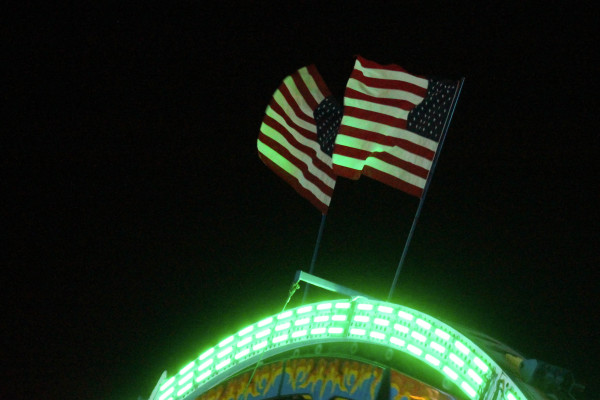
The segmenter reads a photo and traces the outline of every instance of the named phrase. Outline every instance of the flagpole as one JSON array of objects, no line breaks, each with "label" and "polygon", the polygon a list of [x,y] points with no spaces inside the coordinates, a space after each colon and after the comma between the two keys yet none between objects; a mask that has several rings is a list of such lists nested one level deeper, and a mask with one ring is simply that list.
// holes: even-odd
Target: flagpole
[{"label": "flagpole", "polygon": [[[321,221],[314,250],[309,270],[309,274],[313,275],[314,269],[319,248],[325,224],[326,218],[326,214],[322,214]],[[309,285],[307,284],[304,291],[302,300],[302,304],[304,304],[308,293]]]},{"label": "flagpole", "polygon": [[465,78],[463,77],[459,82],[452,101],[452,106],[445,122],[438,148],[432,162],[432,166],[429,173],[414,219],[403,250],[399,263],[396,270],[393,282],[388,295],[387,300],[389,302],[393,293],[409,247],[421,212],[428,189],[440,154],[445,140],[448,129],[454,113],[455,108],[463,86]]}]

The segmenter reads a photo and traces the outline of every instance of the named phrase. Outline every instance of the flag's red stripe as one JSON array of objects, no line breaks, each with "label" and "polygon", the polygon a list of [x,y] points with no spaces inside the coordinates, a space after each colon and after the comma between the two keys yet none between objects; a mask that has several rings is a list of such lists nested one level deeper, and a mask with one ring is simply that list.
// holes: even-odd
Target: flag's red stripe
[{"label": "flag's red stripe", "polygon": [[408,111],[412,110],[416,105],[409,101],[405,100],[382,98],[376,97],[368,95],[350,88],[346,88],[345,95],[346,98],[350,98],[368,101],[377,104],[385,105],[402,109]]},{"label": "flag's red stripe", "polygon": [[362,173],[362,171],[357,170],[343,166],[335,164],[334,163],[333,168],[333,169],[337,176],[341,176],[346,178],[355,180],[359,179]]},{"label": "flag's red stripe", "polygon": [[405,91],[424,98],[427,92],[427,89],[406,81],[402,81],[394,79],[386,79],[374,78],[365,76],[363,72],[359,70],[354,70],[351,76],[352,77],[369,87],[388,90],[398,90]]},{"label": "flag's red stripe", "polygon": [[394,71],[403,72],[415,77],[422,79],[427,80],[427,78],[421,75],[417,75],[410,73],[400,66],[395,64],[391,64],[383,65],[377,63],[366,59],[358,55],[357,58],[360,62],[363,67],[366,68]]},{"label": "flag's red stripe", "polygon": [[[306,122],[314,125],[315,123],[313,115],[309,115],[305,114],[298,104],[289,90],[286,85],[281,85],[279,89],[281,93],[286,100],[289,105],[292,109],[297,117],[305,121]],[[274,97],[271,101],[271,104],[275,102]]]},{"label": "flag's red stripe", "polygon": [[[338,134],[339,136],[341,134],[363,140],[367,142],[374,142],[386,146],[395,147],[393,146],[399,147],[407,151],[425,158],[432,161],[436,152],[418,145],[408,140],[384,135],[362,129],[346,126],[342,126]],[[338,153],[337,146],[334,152]]]},{"label": "flag's red stripe", "polygon": [[322,77],[313,63],[311,65],[307,67],[308,70],[313,79],[317,85],[318,88],[325,98],[326,98],[332,95],[329,89],[325,83]]},{"label": "flag's red stripe", "polygon": [[422,196],[423,190],[422,188],[413,185],[398,178],[388,174],[382,171],[366,166],[363,172],[363,174],[370,177],[370,178],[378,180],[383,183],[417,197],[419,198]]},{"label": "flag's red stripe", "polygon": [[285,181],[296,190],[298,194],[305,198],[323,214],[326,214],[328,210],[328,205],[322,202],[310,191],[305,188],[299,184],[297,178],[289,174],[279,166],[273,162],[268,158],[264,156],[259,152],[259,156],[263,163],[276,173],[279,177]]},{"label": "flag's red stripe", "polygon": [[330,197],[333,193],[333,189],[327,185],[318,177],[310,172],[307,165],[296,157],[278,142],[265,135],[260,135],[259,140],[274,150],[289,161],[300,170],[305,179],[313,184],[321,190],[325,194]]},{"label": "flag's red stripe", "polygon": [[397,128],[406,129],[407,123],[405,119],[401,118],[397,118],[390,115],[376,112],[359,108],[346,106],[344,109],[344,116],[350,116],[354,117],[387,125],[393,127]]},{"label": "flag's red stripe", "polygon": [[317,102],[314,98],[312,94],[307,87],[298,72],[291,75],[295,83],[298,90],[309,106],[311,110],[315,110],[318,106]]},{"label": "flag's red stripe", "polygon": [[[306,129],[298,125],[294,122],[289,114],[282,108],[280,104],[272,100],[270,104],[272,110],[279,115],[286,121],[289,126],[295,130],[300,134],[309,140],[316,141],[316,133],[312,131]],[[271,118],[267,114],[264,118]],[[312,122],[314,125],[314,120]],[[284,129],[288,128],[281,128]]]},{"label": "flag's red stripe", "polygon": [[[290,145],[311,158],[312,162],[317,168],[330,177],[335,180],[335,175],[330,167],[317,157],[317,151],[312,148],[301,143],[283,126],[275,120],[268,116],[265,116],[263,122],[267,125],[281,134],[290,144]],[[261,133],[261,137],[266,135]]]},{"label": "flag's red stripe", "polygon": [[371,157],[377,158],[387,163],[398,167],[414,175],[422,178],[426,178],[428,174],[428,169],[419,166],[385,152],[371,152],[346,146],[338,145],[336,148],[336,154],[360,160],[366,160]]}]

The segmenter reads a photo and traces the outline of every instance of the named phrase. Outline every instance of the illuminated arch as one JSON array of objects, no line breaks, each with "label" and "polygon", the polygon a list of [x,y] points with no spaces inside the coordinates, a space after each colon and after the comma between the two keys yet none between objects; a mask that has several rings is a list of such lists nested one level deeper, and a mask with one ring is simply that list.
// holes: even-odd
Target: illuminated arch
[{"label": "illuminated arch", "polygon": [[399,352],[419,361],[442,374],[459,388],[467,399],[480,399],[495,398],[497,388],[502,387],[500,400],[526,400],[525,396],[495,361],[469,339],[448,325],[426,314],[407,307],[360,297],[351,301],[341,300],[320,302],[288,310],[255,323],[224,339],[189,363],[176,374],[160,383],[152,400],[181,400],[194,398],[236,374],[251,367],[261,360],[308,346],[330,343],[363,343],[380,346]]}]

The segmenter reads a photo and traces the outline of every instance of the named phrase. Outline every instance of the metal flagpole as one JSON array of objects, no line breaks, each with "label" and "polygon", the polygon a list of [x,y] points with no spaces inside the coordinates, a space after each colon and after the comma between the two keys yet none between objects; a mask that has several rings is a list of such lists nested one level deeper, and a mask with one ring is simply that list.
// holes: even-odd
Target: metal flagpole
[{"label": "metal flagpole", "polygon": [[408,250],[408,248],[411,242],[423,205],[439,156],[441,152],[452,117],[464,83],[465,78],[461,78],[457,86],[450,111],[445,122],[438,148],[434,157],[430,171],[417,210],[401,256],[401,258],[397,267],[393,282],[388,295],[387,300],[389,302],[393,293]]},{"label": "metal flagpole", "polygon": [[[319,248],[325,224],[326,218],[326,214],[322,214],[322,216],[317,238],[309,270],[309,274],[313,275],[314,269]],[[307,284],[304,291],[302,301],[303,305],[305,303],[309,287],[309,285]]]}]

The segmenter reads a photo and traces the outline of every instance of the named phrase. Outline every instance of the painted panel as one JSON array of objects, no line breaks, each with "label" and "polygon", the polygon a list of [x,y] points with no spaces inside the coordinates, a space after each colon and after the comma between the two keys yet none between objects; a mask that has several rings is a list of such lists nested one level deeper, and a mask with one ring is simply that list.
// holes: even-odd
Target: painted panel
[{"label": "painted panel", "polygon": [[213,388],[196,398],[196,400],[256,400],[274,397],[278,395],[283,369],[283,362],[277,362],[257,368],[249,384],[248,383],[252,374],[252,370],[235,377],[224,383]]},{"label": "painted panel", "polygon": [[455,400],[453,397],[441,391],[420,381],[403,374],[397,371],[392,370],[390,374],[390,400]]},{"label": "painted panel", "polygon": [[285,366],[285,375],[281,392],[281,396],[296,394],[309,394],[313,400],[328,400],[334,397],[339,397],[359,400],[375,400],[382,382],[383,369],[375,366],[355,361],[332,358],[313,358],[309,359],[297,359],[289,360]]}]

